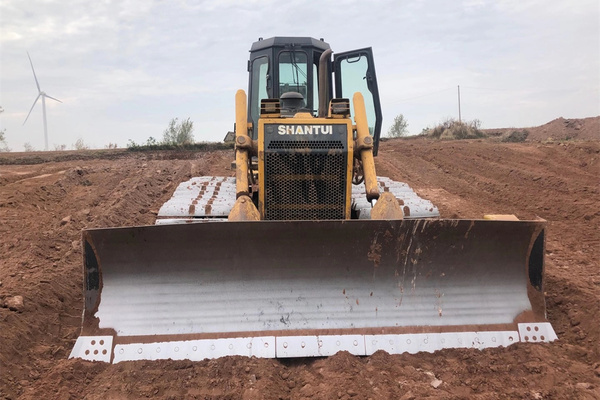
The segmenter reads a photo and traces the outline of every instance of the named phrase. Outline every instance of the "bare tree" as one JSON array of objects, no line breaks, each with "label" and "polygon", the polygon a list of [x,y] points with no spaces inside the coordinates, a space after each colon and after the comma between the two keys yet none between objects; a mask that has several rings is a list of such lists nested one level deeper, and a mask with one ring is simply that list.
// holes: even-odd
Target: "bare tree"
[{"label": "bare tree", "polygon": [[8,146],[5,139],[5,129],[4,129],[0,131],[0,152],[10,152],[11,150]]},{"label": "bare tree", "polygon": [[30,142],[25,142],[23,146],[26,153],[27,152],[33,152],[37,150],[32,146],[32,144]]},{"label": "bare tree", "polygon": [[[6,129],[2,129],[1,131],[0,129],[0,152],[10,152],[11,150],[8,146],[6,142],[5,135]],[[0,113],[4,112],[3,106],[2,108],[0,105]]]},{"label": "bare tree", "polygon": [[72,145],[73,149],[78,150],[84,150],[89,149],[89,145],[85,144],[85,143],[82,138],[78,138],[74,144]]}]

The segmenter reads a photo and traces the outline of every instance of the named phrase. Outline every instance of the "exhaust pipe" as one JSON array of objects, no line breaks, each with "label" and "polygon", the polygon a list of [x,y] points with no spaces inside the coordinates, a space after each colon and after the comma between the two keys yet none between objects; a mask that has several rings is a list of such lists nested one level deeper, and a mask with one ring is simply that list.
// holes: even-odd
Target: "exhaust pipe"
[{"label": "exhaust pipe", "polygon": [[330,59],[330,55],[334,52],[330,49],[326,49],[321,55],[319,61],[319,105],[318,114],[319,118],[324,118],[328,116],[328,95],[329,91],[328,82],[329,82],[328,75],[329,73],[328,68]]}]

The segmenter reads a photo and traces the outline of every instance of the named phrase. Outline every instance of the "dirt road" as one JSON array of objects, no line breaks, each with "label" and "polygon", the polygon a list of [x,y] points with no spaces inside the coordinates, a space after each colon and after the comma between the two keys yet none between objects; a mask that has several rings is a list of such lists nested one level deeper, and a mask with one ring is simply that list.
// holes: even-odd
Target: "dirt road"
[{"label": "dirt road", "polygon": [[[405,182],[438,206],[443,217],[479,218],[485,213],[514,213],[520,218],[540,217],[549,221],[546,254],[546,285],[548,316],[560,339],[552,344],[517,344],[510,347],[484,350],[445,350],[433,354],[395,355],[379,352],[369,357],[356,357],[343,352],[325,359],[270,360],[233,357],[192,363],[186,361],[126,362],[115,365],[66,359],[79,332],[83,300],[80,233],[83,228],[153,224],[159,206],[168,199],[179,182],[198,175],[233,175],[229,167],[232,151],[185,153],[133,153],[115,151],[95,157],[73,155],[68,161],[52,153],[39,153],[29,156],[9,154],[0,169],[0,304],[22,295],[24,304],[0,309],[0,398],[15,399],[105,399],[138,398],[183,399],[297,399],[301,398],[380,399],[452,398],[599,399],[600,391],[600,141],[504,144],[484,140],[436,142],[419,139],[382,142],[377,162],[378,174]],[[431,385],[434,378],[443,383]]]}]

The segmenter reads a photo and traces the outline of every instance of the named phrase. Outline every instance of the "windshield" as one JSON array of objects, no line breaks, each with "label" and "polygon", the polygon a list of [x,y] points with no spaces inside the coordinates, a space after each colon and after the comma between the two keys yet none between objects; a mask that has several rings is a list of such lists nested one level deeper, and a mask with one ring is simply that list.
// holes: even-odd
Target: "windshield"
[{"label": "windshield", "polygon": [[295,51],[290,52],[286,51],[279,54],[279,96],[288,92],[296,92],[302,94],[305,100],[304,105],[306,107],[306,102],[308,90],[307,61],[307,54],[303,52]]}]

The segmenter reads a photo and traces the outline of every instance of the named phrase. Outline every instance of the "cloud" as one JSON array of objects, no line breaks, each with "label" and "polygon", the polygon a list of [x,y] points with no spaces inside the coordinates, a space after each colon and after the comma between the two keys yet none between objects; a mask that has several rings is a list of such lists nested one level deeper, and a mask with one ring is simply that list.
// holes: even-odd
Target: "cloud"
[{"label": "cloud", "polygon": [[250,44],[259,37],[278,35],[324,37],[335,52],[373,46],[385,118],[384,131],[398,113],[404,113],[413,133],[457,111],[456,86],[463,88],[465,115],[483,120],[484,126],[521,126],[541,124],[559,116],[580,117],[600,114],[598,95],[600,62],[597,0],[572,2],[467,0],[459,2],[436,1],[324,1],[310,7],[305,1],[170,1],[34,1],[6,0],[0,3],[0,103],[5,110],[0,119],[11,147],[17,149],[26,140],[42,148],[41,111],[36,109],[25,127],[21,123],[37,93],[25,51],[30,51],[42,89],[65,103],[48,106],[48,125],[52,143],[72,143],[80,136],[99,145],[109,141],[124,145],[129,138],[142,142],[149,136],[159,137],[171,117],[190,118],[196,122],[197,137],[220,141],[233,122],[233,100],[236,89],[248,87],[246,66]]}]

